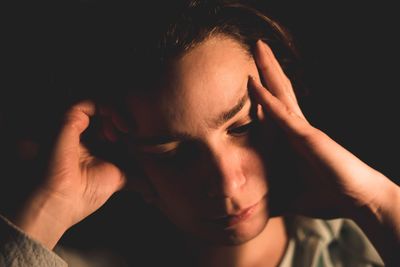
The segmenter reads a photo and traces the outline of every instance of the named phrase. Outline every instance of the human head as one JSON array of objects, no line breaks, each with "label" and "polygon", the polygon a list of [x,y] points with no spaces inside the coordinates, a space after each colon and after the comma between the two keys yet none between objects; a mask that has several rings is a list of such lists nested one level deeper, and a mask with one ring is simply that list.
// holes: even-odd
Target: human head
[{"label": "human head", "polygon": [[[139,161],[145,175],[157,194],[156,205],[181,229],[201,238],[214,242],[228,244],[241,244],[257,236],[264,228],[268,220],[268,149],[271,139],[262,135],[257,119],[257,106],[252,104],[247,92],[248,76],[259,77],[257,68],[252,56],[252,51],[257,40],[261,39],[268,43],[277,54],[286,69],[290,72],[290,61],[295,55],[290,38],[280,25],[243,1],[174,1],[163,8],[156,26],[139,27],[135,33],[134,43],[129,53],[118,57],[119,66],[115,72],[113,87],[119,86],[111,97],[114,108],[131,130],[126,137],[134,158]],[[231,216],[240,212],[241,216]]]}]

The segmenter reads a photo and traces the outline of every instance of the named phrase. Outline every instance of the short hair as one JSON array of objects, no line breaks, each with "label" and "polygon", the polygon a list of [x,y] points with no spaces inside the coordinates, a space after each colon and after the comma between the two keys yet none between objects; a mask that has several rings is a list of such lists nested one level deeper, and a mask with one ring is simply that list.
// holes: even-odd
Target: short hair
[{"label": "short hair", "polygon": [[[256,43],[260,39],[269,44],[284,70],[294,84],[298,81],[299,56],[296,50],[291,36],[287,30],[278,23],[276,19],[266,13],[258,3],[263,1],[237,0],[173,0],[159,1],[142,1],[121,5],[114,3],[112,7],[97,3],[93,6],[89,6],[87,12],[90,16],[85,17],[86,25],[83,25],[81,31],[88,42],[85,46],[87,54],[81,53],[91,64],[92,68],[82,74],[88,82],[79,84],[78,90],[79,98],[91,98],[100,104],[110,106],[121,115],[126,118],[133,118],[126,108],[126,94],[146,94],[155,90],[159,89],[169,64],[207,39],[216,35],[225,35],[237,41],[250,56]],[[99,144],[89,137],[95,135],[100,123],[93,123],[83,138],[86,145],[98,157],[114,162],[128,173],[135,167],[130,159],[131,156],[123,143],[110,145],[103,141]]]},{"label": "short hair", "polygon": [[263,40],[270,45],[286,73],[295,84],[299,80],[297,76],[299,68],[299,55],[293,43],[293,39],[287,30],[274,18],[266,13],[261,7],[260,1],[238,0],[174,0],[170,1],[141,1],[137,3],[120,5],[116,4],[111,7],[107,5],[98,5],[94,18],[94,24],[97,32],[94,39],[93,46],[98,53],[98,58],[94,61],[99,62],[95,68],[93,80],[97,80],[96,93],[100,87],[106,94],[106,99],[110,100],[115,96],[122,96],[129,92],[146,93],[153,88],[157,88],[171,60],[178,58],[208,38],[220,34],[233,38],[250,54],[258,39]]}]

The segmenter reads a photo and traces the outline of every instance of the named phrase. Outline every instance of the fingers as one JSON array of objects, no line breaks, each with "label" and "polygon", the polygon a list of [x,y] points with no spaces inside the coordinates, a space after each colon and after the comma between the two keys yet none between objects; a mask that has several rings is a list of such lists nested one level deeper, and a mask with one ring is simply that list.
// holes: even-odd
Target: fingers
[{"label": "fingers", "polygon": [[57,154],[61,153],[70,157],[70,160],[75,160],[79,158],[80,144],[80,136],[86,129],[89,125],[90,117],[94,115],[96,110],[94,103],[90,101],[84,101],[75,105],[68,110],[64,118],[64,121],[61,129],[55,144],[55,149],[54,153]]},{"label": "fingers", "polygon": [[304,116],[299,106],[292,86],[290,81],[282,69],[279,63],[275,57],[272,51],[267,44],[260,40],[256,43],[255,56],[256,63],[263,81],[272,94],[281,100],[284,104],[290,108],[300,116],[304,117]]},{"label": "fingers", "polygon": [[121,133],[127,133],[129,132],[129,128],[124,120],[111,108],[107,106],[103,105],[99,107],[99,112],[101,116],[102,120],[102,133],[107,140],[111,142],[116,142],[119,138]]},{"label": "fingers", "polygon": [[250,77],[249,80],[249,85],[250,93],[253,97],[256,102],[262,106],[263,110],[267,112],[284,130],[292,134],[296,134],[303,135],[308,133],[312,127],[303,117],[299,115],[288,107],[281,101],[255,80],[254,78]]},{"label": "fingers", "polygon": [[116,142],[118,138],[117,135],[117,134],[113,126],[112,117],[110,113],[110,110],[103,106],[101,106],[99,111],[102,119],[101,122],[101,133],[105,139],[111,142]]},{"label": "fingers", "polygon": [[75,145],[80,144],[80,136],[86,129],[89,125],[90,119],[95,113],[96,109],[94,103],[90,101],[84,101],[75,105],[68,110],[64,118],[64,123],[61,130],[60,137],[66,138],[65,142],[71,142]]},{"label": "fingers", "polygon": [[76,130],[76,133],[79,135],[88,127],[89,123],[89,119],[94,115],[96,110],[95,105],[92,101],[87,100],[79,103],[70,108],[68,112],[66,113],[65,120],[64,129],[65,127],[71,130]]}]

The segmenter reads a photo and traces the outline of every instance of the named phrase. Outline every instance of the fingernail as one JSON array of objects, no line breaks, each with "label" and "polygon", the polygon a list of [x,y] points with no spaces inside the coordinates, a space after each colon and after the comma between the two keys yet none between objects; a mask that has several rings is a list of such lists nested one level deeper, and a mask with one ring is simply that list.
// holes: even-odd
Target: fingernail
[{"label": "fingernail", "polygon": [[257,87],[259,84],[258,80],[253,76],[250,76],[249,78],[250,84],[251,82],[252,87]]},{"label": "fingernail", "polygon": [[254,91],[255,91],[256,83],[256,81],[254,77],[250,75],[249,76],[249,90],[248,90],[250,98],[255,99],[257,98],[257,96]]},{"label": "fingernail", "polygon": [[255,83],[255,78],[253,76],[249,75],[249,82],[251,86],[249,87],[254,87]]},{"label": "fingernail", "polygon": [[257,80],[254,76],[250,75],[249,76],[249,80],[252,84],[254,86],[258,85],[258,81]]},{"label": "fingernail", "polygon": [[262,48],[262,41],[259,39],[256,43],[255,53],[259,53],[261,48]]},{"label": "fingernail", "polygon": [[257,41],[257,46],[261,49],[265,48],[266,45],[265,42],[260,39]]},{"label": "fingernail", "polygon": [[265,52],[269,52],[271,49],[266,42],[265,42],[261,40],[257,41],[257,43],[260,49]]}]

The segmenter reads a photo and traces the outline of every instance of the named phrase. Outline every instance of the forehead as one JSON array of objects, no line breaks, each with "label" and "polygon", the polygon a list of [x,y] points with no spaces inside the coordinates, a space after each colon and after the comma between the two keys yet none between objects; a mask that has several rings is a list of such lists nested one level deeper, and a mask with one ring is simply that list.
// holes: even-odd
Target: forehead
[{"label": "forehead", "polygon": [[195,47],[182,57],[171,63],[161,89],[155,94],[144,96],[131,96],[128,100],[129,109],[135,121],[136,131],[139,135],[150,135],[168,132],[198,132],[203,131],[209,127],[208,123],[220,113],[234,106],[242,96],[246,94],[248,75],[257,75],[257,70],[254,61],[247,51],[236,41],[228,37],[217,36],[208,39]]}]

